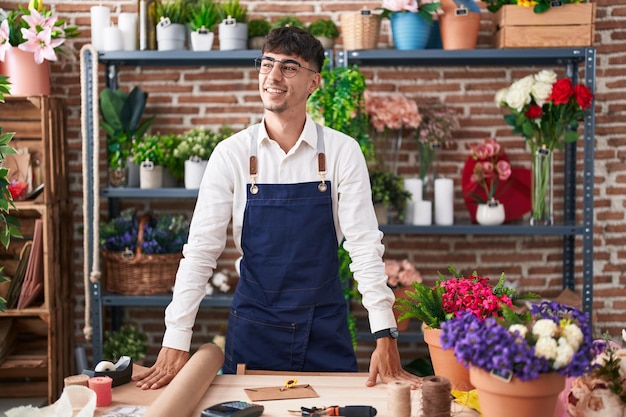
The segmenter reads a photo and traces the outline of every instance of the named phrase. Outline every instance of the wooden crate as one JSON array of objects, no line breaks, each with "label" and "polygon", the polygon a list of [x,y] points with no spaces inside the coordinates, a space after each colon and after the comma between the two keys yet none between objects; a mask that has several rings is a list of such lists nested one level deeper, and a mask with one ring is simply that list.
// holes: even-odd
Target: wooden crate
[{"label": "wooden crate", "polygon": [[581,3],[579,4],[567,4],[557,7],[553,7],[544,13],[537,14],[530,8],[514,5],[504,5],[495,15],[495,24],[496,30],[494,38],[495,48],[538,48],[591,46],[594,40],[595,20],[595,3]]}]

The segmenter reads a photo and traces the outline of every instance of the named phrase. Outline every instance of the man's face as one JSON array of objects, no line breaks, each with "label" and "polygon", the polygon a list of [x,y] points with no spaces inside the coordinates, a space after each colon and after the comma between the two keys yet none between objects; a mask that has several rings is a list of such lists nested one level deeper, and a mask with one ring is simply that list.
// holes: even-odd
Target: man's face
[{"label": "man's face", "polygon": [[307,98],[319,85],[321,78],[319,73],[310,70],[312,65],[298,57],[267,52],[262,56],[269,59],[262,60],[263,72],[269,70],[269,73],[259,73],[259,91],[265,110],[276,113],[282,113],[289,109],[300,108],[305,111]]}]

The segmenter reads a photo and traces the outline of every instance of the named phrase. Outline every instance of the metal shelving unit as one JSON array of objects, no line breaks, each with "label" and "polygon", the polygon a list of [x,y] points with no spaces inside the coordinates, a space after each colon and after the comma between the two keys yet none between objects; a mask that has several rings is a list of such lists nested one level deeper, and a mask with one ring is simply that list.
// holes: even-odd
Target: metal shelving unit
[{"label": "metal shelving unit", "polygon": [[[563,224],[538,227],[519,224],[510,224],[498,226],[480,226],[468,224],[456,224],[452,226],[421,226],[387,225],[380,228],[387,234],[417,234],[440,235],[463,234],[488,235],[550,235],[563,237],[563,287],[574,289],[574,271],[575,237],[582,236],[583,287],[582,294],[583,310],[591,315],[593,296],[593,185],[594,134],[595,116],[592,110],[584,121],[582,193],[582,224],[576,224],[576,144],[567,144],[565,151],[565,204]],[[361,66],[564,66],[569,77],[577,83],[579,66],[584,69],[584,83],[595,93],[596,49],[592,48],[546,49],[484,49],[451,51],[443,50],[427,50],[401,51],[392,49],[376,50],[338,51],[331,61],[332,66],[356,65]],[[119,67],[150,66],[227,66],[252,67],[252,60],[261,54],[258,50],[236,51],[134,51],[106,52],[98,54],[98,62],[106,66],[106,83],[111,88],[117,88]],[[106,188],[94,191],[94,175],[98,175],[97,158],[93,158],[99,146],[94,142],[93,117],[88,115],[85,130],[87,134],[86,143],[88,183],[84,190],[89,222],[99,214],[93,203],[96,193],[115,205],[123,198],[161,199],[166,198],[196,198],[196,191],[177,189],[142,190],[134,188]],[[93,346],[94,361],[100,360],[102,353],[102,306],[116,307],[129,306],[167,306],[172,296],[127,296],[102,293],[99,282],[90,284],[92,304]],[[81,71],[88,87],[95,83],[91,61],[91,50],[87,49]],[[209,296],[204,299],[201,305],[207,307],[229,307],[231,296]],[[93,88],[87,88],[84,105],[89,113],[94,104]],[[92,246],[84,257],[90,272],[95,260],[90,255]],[[90,242],[93,236],[85,235]]]}]

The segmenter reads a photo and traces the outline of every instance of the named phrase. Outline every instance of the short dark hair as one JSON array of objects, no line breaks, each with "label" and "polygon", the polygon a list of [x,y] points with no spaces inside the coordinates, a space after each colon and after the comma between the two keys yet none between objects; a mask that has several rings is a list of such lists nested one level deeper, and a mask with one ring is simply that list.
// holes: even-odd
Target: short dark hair
[{"label": "short dark hair", "polygon": [[321,71],[325,58],[324,49],[319,40],[306,31],[296,27],[286,26],[271,30],[262,49],[263,53],[269,52],[274,53],[297,56],[314,65],[316,70]]}]

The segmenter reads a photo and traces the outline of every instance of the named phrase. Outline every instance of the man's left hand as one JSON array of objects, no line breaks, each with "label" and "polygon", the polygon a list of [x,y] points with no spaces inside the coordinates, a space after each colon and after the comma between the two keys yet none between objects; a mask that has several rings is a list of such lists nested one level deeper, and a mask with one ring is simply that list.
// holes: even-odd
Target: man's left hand
[{"label": "man's left hand", "polygon": [[421,378],[406,371],[402,368],[397,343],[397,341],[389,337],[384,337],[377,340],[376,348],[372,354],[369,369],[369,376],[366,382],[366,386],[371,387],[376,385],[376,383],[379,375],[383,383],[389,383],[395,381],[404,381],[411,384],[411,389],[421,388],[422,382]]}]

